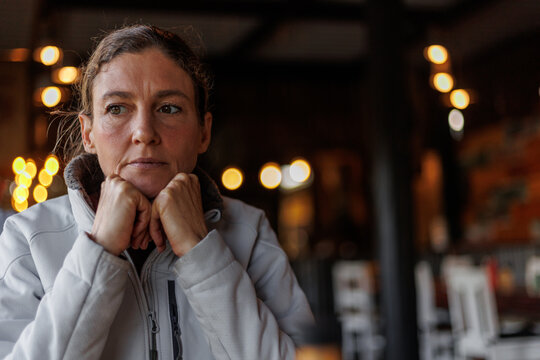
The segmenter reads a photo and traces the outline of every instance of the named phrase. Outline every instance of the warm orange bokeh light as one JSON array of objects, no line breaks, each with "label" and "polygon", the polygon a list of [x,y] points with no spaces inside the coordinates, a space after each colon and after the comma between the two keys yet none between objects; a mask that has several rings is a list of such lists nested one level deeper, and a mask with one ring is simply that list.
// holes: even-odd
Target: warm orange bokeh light
[{"label": "warm orange bokeh light", "polygon": [[441,64],[445,63],[448,59],[448,52],[446,48],[444,46],[440,45],[432,45],[427,48],[426,52],[426,56],[429,61],[435,64]]},{"label": "warm orange bokeh light", "polygon": [[15,174],[19,174],[23,172],[25,170],[26,164],[25,160],[21,157],[16,157],[18,158],[15,158],[12,164],[12,169]]},{"label": "warm orange bokeh light", "polygon": [[463,89],[457,89],[453,91],[452,91],[450,95],[450,101],[453,106],[458,109],[463,109],[467,108],[470,102],[470,97],[467,91]]},{"label": "warm orange bokeh light", "polygon": [[280,185],[282,177],[281,171],[279,165],[275,163],[266,163],[262,168],[259,174],[259,178],[261,183],[264,187],[268,189],[272,189],[276,188]]},{"label": "warm orange bokeh light", "polygon": [[438,73],[434,75],[433,80],[433,85],[435,89],[441,92],[446,93],[450,91],[453,87],[454,83],[453,79],[451,75],[447,73]]},{"label": "warm orange bokeh light", "polygon": [[242,171],[238,169],[233,167],[229,167],[223,172],[222,176],[222,180],[223,186],[229,190],[235,190],[239,188],[242,184],[243,182],[243,176]]},{"label": "warm orange bokeh light", "polygon": [[41,49],[39,57],[40,57],[40,60],[43,64],[48,66],[56,64],[60,58],[61,52],[59,48],[55,46],[46,46]]},{"label": "warm orange bokeh light", "polygon": [[55,155],[50,155],[46,160],[44,165],[45,169],[49,175],[53,176],[57,174],[59,170],[59,162]]}]

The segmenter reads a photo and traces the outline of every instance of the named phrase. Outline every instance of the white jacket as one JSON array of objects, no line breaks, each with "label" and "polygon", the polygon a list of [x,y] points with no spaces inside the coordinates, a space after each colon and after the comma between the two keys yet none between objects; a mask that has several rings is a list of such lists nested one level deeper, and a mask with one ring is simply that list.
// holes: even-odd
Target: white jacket
[{"label": "white jacket", "polygon": [[11,359],[172,359],[177,354],[188,360],[223,359],[293,359],[297,342],[304,326],[312,324],[313,320],[307,301],[263,212],[236,200],[223,197],[223,210],[211,209],[205,212],[209,234],[191,251],[179,259],[169,247],[161,254],[154,250],[148,258],[139,277],[126,251],[121,257],[113,256],[88,237],[95,216],[81,183],[93,175],[85,172],[88,155],[73,160],[67,168],[75,169],[66,179],[69,194],[34,206],[7,219],[0,240],[0,358]]}]

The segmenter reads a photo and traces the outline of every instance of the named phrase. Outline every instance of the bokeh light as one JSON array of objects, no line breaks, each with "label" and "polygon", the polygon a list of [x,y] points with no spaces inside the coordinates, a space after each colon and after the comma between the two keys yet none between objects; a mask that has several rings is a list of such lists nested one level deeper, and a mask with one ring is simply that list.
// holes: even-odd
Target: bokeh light
[{"label": "bokeh light", "polygon": [[448,52],[446,48],[444,46],[440,45],[432,45],[428,47],[426,52],[427,58],[430,62],[437,64],[441,64],[445,63],[448,59]]},{"label": "bokeh light", "polygon": [[35,178],[35,177],[37,173],[37,167],[35,161],[32,159],[28,159],[26,162],[25,168],[25,172],[29,175],[31,179]]},{"label": "bokeh light", "polygon": [[264,165],[261,170],[259,174],[259,179],[261,183],[265,188],[269,189],[273,189],[279,186],[281,182],[282,177],[280,168],[278,164],[272,162]]},{"label": "bokeh light", "polygon": [[14,48],[16,49],[12,49],[9,53],[9,60],[13,62],[23,62],[27,60],[29,56],[30,52],[28,49],[24,48]]},{"label": "bokeh light", "polygon": [[48,194],[48,192],[46,188],[42,185],[38,185],[40,184],[36,185],[33,191],[33,197],[36,202],[39,203],[44,201],[47,200]]},{"label": "bokeh light", "polygon": [[449,125],[452,130],[456,132],[460,132],[463,130],[464,126],[464,117],[461,111],[456,109],[452,109],[449,113],[448,120]]},{"label": "bokeh light", "polygon": [[232,167],[228,167],[223,173],[221,179],[224,187],[229,190],[235,190],[239,188],[242,184],[243,182],[243,175],[241,170],[237,168]]},{"label": "bokeh light", "polygon": [[41,169],[38,175],[38,180],[40,184],[46,187],[50,186],[53,180],[53,177],[45,170],[47,169]]},{"label": "bokeh light", "polygon": [[73,66],[66,66],[59,69],[56,75],[59,82],[60,82],[64,84],[70,84],[74,83],[77,79],[79,75],[79,69]]},{"label": "bokeh light", "polygon": [[56,64],[58,62],[61,53],[59,48],[55,46],[46,46],[41,49],[40,54],[40,60],[43,64],[48,66]]},{"label": "bokeh light", "polygon": [[18,212],[20,212],[28,208],[28,204],[27,200],[25,200],[22,202],[17,202],[12,196],[12,202],[11,200],[12,206],[12,208]]},{"label": "bokeh light", "polygon": [[24,170],[21,174],[17,174],[15,177],[15,182],[18,186],[20,185],[24,186],[28,188],[30,187],[32,183],[32,179],[30,175],[26,172]]},{"label": "bokeh light", "polygon": [[302,159],[295,159],[291,164],[289,170],[290,177],[295,181],[300,183],[306,181],[310,177],[311,173],[311,168],[309,164],[306,160]]},{"label": "bokeh light", "polygon": [[24,158],[20,157],[16,157],[13,162],[12,165],[12,169],[15,174],[19,174],[23,172],[25,170],[26,164]]},{"label": "bokeh light", "polygon": [[463,109],[467,108],[470,102],[470,97],[467,91],[463,89],[457,89],[453,91],[452,91],[450,95],[450,101],[453,106],[458,109]]},{"label": "bokeh light", "polygon": [[29,196],[29,191],[27,187],[23,185],[20,185],[16,187],[13,194],[13,198],[14,198],[16,202],[21,203],[27,200]]},{"label": "bokeh light", "polygon": [[445,93],[449,92],[453,87],[454,83],[453,79],[451,75],[447,73],[442,72],[434,75],[433,80],[433,86],[439,91]]},{"label": "bokeh light", "polygon": [[59,170],[59,162],[55,155],[50,155],[46,160],[44,165],[45,169],[49,175],[53,176],[57,174]]},{"label": "bokeh light", "polygon": [[57,105],[61,100],[62,96],[61,92],[59,88],[55,86],[50,86],[45,88],[44,88],[41,94],[41,100],[44,105],[48,107],[53,107]]}]

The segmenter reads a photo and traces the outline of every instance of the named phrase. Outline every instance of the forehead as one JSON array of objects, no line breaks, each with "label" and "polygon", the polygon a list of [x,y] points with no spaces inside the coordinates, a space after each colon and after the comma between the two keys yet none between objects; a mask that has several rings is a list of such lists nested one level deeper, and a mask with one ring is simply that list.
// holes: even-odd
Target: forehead
[{"label": "forehead", "polygon": [[193,82],[189,74],[171,59],[171,58],[158,48],[151,48],[135,53],[125,53],[117,56],[107,63],[102,65],[98,74],[95,79],[92,90],[94,99],[99,100],[100,95],[113,91],[120,91],[133,93],[135,95],[149,95],[160,91],[169,90],[177,90],[183,92],[189,99],[194,100],[194,87]]}]

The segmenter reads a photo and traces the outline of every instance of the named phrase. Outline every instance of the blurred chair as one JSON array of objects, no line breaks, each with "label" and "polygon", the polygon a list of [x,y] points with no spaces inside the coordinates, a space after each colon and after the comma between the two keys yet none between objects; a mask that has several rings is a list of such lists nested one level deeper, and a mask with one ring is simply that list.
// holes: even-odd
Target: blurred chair
[{"label": "blurred chair", "polygon": [[490,288],[487,275],[485,269],[478,267],[462,267],[450,270],[448,274],[447,283],[448,298],[450,310],[452,329],[455,339],[455,347],[456,359],[479,358],[494,360],[540,360],[540,337],[509,337],[501,338],[499,334],[499,324],[494,293]]},{"label": "blurred chair", "polygon": [[527,292],[529,296],[534,297],[540,297],[540,256],[532,256],[527,259],[526,263],[525,272],[525,287]]},{"label": "blurred chair", "polygon": [[342,328],[342,352],[343,360],[353,360],[359,358],[365,360],[376,360],[384,345],[384,339],[377,332],[376,315],[375,310],[372,273],[370,263],[362,261],[339,261],[334,264],[332,271],[335,309],[338,315]]},{"label": "blurred chair", "polygon": [[435,283],[431,265],[426,261],[419,261],[415,267],[416,292],[417,306],[417,318],[419,333],[420,356],[421,360],[453,359],[453,339],[451,329],[447,320],[447,312],[436,307],[435,296]]},{"label": "blurred chair", "polygon": [[450,254],[452,255],[447,255],[442,258],[440,269],[441,278],[445,283],[448,276],[448,274],[452,269],[465,267],[470,267],[474,266],[473,258],[469,255],[456,255]]}]

